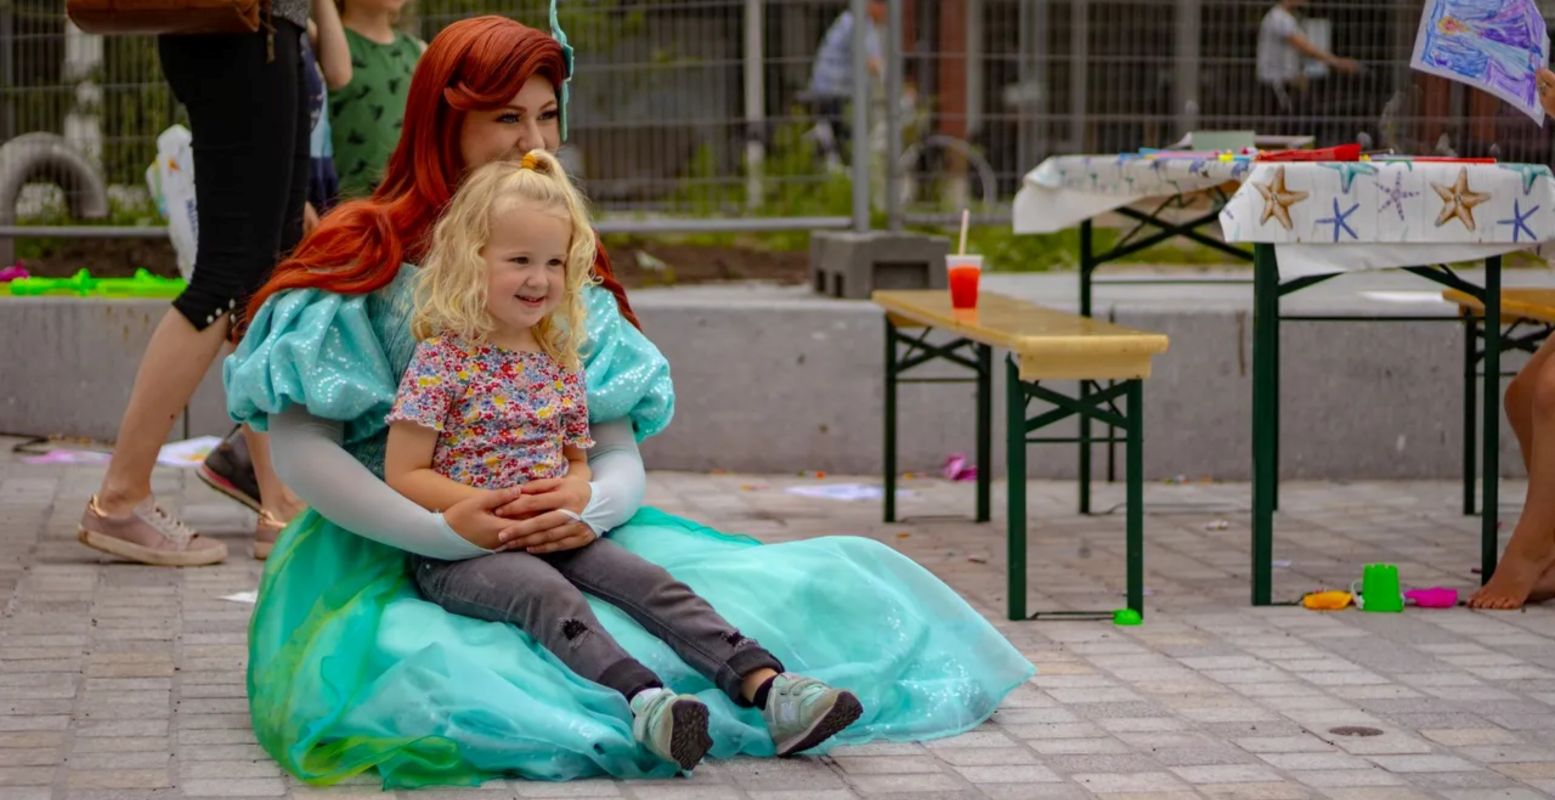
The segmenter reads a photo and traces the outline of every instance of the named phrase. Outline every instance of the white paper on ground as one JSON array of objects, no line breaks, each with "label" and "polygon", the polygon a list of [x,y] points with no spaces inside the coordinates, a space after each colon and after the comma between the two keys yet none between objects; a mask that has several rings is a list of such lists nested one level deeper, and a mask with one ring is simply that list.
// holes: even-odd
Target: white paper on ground
[{"label": "white paper on ground", "polygon": [[1401,304],[1441,304],[1445,303],[1440,292],[1426,291],[1385,290],[1359,292],[1363,297],[1381,302]]},{"label": "white paper on ground", "polygon": [[220,597],[220,599],[236,602],[250,604],[255,604],[257,601],[257,590],[250,590]]},{"label": "white paper on ground", "polygon": [[168,443],[161,448],[157,460],[160,465],[183,468],[194,468],[199,466],[210,452],[221,443],[221,438],[212,436],[205,436],[176,442]]},{"label": "white paper on ground", "polygon": [[[877,500],[883,498],[883,489],[878,486],[859,484],[825,484],[810,486],[789,486],[785,491],[792,494],[815,498],[843,501],[866,500]],[[911,496],[911,491],[898,489],[896,494],[898,498]]]}]

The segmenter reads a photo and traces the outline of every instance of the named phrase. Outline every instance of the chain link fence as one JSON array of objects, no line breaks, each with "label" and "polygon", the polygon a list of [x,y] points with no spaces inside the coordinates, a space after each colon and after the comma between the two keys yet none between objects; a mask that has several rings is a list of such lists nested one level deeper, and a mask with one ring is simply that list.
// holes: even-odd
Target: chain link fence
[{"label": "chain link fence", "polygon": [[[1294,115],[1265,112],[1254,73],[1258,25],[1273,0],[896,0],[899,25],[883,24],[887,68],[864,79],[871,122],[864,135],[871,209],[857,209],[848,152],[831,152],[807,90],[819,42],[848,0],[560,0],[562,20],[579,53],[570,154],[608,227],[620,230],[712,224],[726,228],[841,226],[889,210],[891,219],[925,219],[971,205],[995,220],[1025,174],[1047,155],[1169,146],[1193,129],[1249,129],[1312,133],[1322,145],[1368,136],[1375,145],[1418,153],[1442,152],[1548,162],[1549,134],[1498,100],[1407,68],[1422,4],[1417,0],[1316,0],[1300,8],[1309,37],[1365,66],[1357,75],[1328,74],[1309,67],[1310,87]],[[66,21],[59,0],[0,0],[0,142],[38,131],[60,134],[93,166],[115,208],[135,206],[160,132],[181,115],[160,74],[151,38],[84,36]],[[548,4],[542,0],[417,0],[402,23],[427,41],[445,24],[470,15],[499,12],[543,27]],[[64,176],[29,174],[20,197],[0,197],[24,222],[70,222],[69,197],[47,185]],[[13,152],[0,162],[0,183],[27,170]],[[892,68],[900,68],[901,89],[884,90]]]}]

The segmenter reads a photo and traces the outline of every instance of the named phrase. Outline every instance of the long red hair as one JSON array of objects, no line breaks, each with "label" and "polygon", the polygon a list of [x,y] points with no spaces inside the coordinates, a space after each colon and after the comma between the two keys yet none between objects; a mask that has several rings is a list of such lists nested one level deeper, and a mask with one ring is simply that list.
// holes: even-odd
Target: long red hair
[{"label": "long red hair", "polygon": [[[312,287],[340,294],[368,294],[390,283],[404,262],[419,263],[426,250],[434,224],[462,180],[466,167],[458,146],[462,124],[469,111],[497,108],[508,102],[531,76],[540,75],[559,88],[567,74],[561,46],[549,35],[501,16],[481,16],[452,23],[435,36],[417,63],[409,88],[402,133],[379,185],[369,199],[348,202],[334,209],[276,270],[250,300],[245,319],[252,319],[264,302],[279,291]],[[594,274],[615,297],[623,317],[640,327],[602,245],[595,260]]]}]

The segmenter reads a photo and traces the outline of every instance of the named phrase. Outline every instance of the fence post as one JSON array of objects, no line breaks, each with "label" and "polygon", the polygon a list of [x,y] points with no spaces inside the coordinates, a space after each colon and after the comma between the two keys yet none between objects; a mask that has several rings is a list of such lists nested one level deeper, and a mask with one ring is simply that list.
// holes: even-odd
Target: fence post
[{"label": "fence post", "polygon": [[852,212],[853,230],[861,233],[870,229],[869,143],[871,139],[868,126],[870,87],[868,72],[867,40],[872,23],[867,12],[867,0],[849,0],[853,20],[852,109]]},{"label": "fence post", "polygon": [[1089,57],[1090,33],[1089,0],[1071,0],[1072,15],[1071,24],[1070,85],[1070,108],[1068,153],[1088,152],[1086,140],[1086,121],[1089,108],[1088,97]]},{"label": "fence post", "polygon": [[883,49],[885,72],[885,99],[884,108],[886,128],[885,197],[888,230],[899,233],[903,227],[900,186],[901,172],[898,160],[902,150],[902,122],[901,117],[903,90],[903,0],[888,0],[887,32]]},{"label": "fence post", "polygon": [[1175,68],[1173,102],[1179,128],[1178,135],[1186,135],[1198,125],[1200,70],[1201,26],[1201,0],[1176,0]]},{"label": "fence post", "polygon": [[744,94],[746,125],[746,207],[754,211],[761,206],[763,198],[765,93],[764,88],[764,0],[745,0],[744,15]]}]

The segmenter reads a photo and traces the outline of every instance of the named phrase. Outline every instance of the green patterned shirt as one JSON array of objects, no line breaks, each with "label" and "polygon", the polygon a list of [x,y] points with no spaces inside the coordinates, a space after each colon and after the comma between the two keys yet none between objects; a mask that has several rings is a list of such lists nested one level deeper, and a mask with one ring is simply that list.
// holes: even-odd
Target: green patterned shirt
[{"label": "green patterned shirt", "polygon": [[352,80],[343,88],[330,92],[329,105],[335,168],[340,179],[340,199],[360,198],[370,194],[379,181],[400,136],[410,79],[422,49],[419,40],[399,31],[391,44],[380,44],[348,28],[345,32],[352,64]]}]

